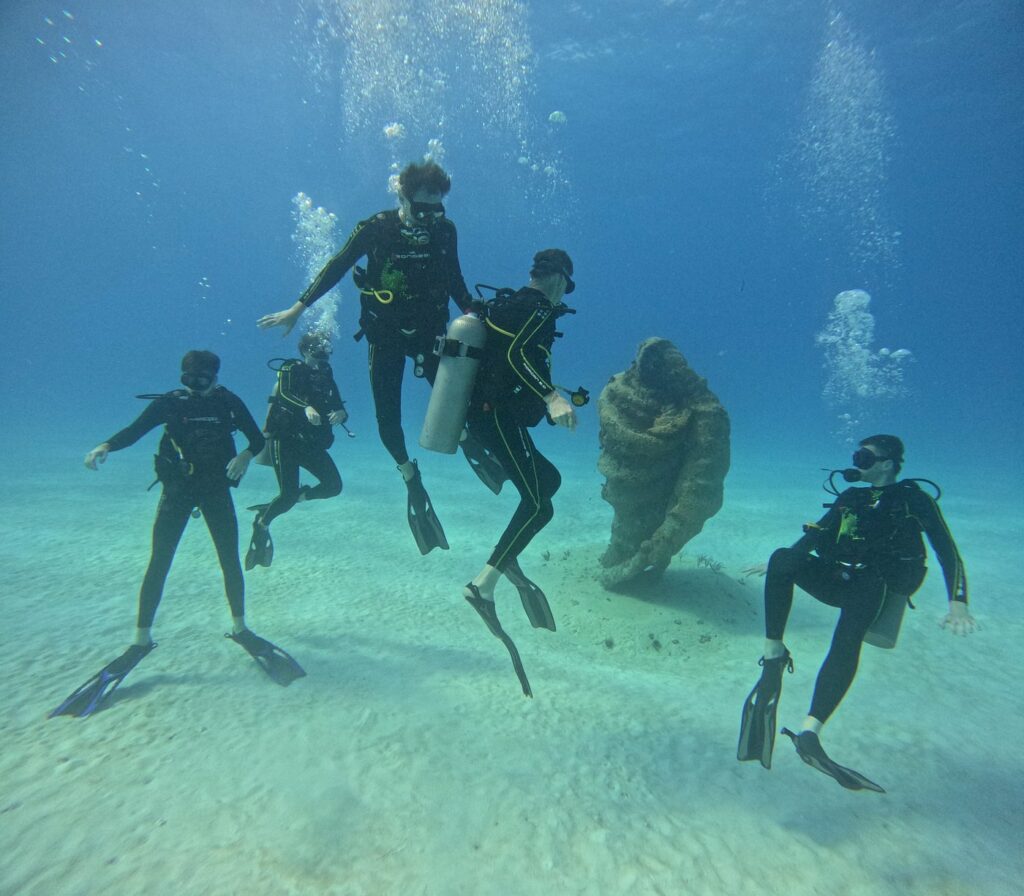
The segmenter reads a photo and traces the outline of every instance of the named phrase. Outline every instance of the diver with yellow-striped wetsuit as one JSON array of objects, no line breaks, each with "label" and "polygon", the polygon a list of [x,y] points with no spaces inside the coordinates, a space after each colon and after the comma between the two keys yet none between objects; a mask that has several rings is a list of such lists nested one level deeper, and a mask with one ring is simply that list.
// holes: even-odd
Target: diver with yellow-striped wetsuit
[{"label": "diver with yellow-striped wetsuit", "polygon": [[448,543],[425,490],[416,461],[409,459],[401,419],[401,389],[407,357],[413,359],[414,375],[433,383],[439,360],[432,352],[436,337],[443,336],[449,316],[448,303],[451,298],[464,312],[472,303],[459,264],[456,227],[446,216],[443,201],[450,189],[450,178],[436,162],[409,164],[399,175],[399,209],[381,212],[359,223],[340,252],[333,257],[290,309],[259,318],[259,327],[283,326],[287,334],[302,313],[340,281],[362,256],[367,258],[365,269],[355,268],[354,280],[361,293],[360,331],[355,338],[367,338],[369,374],[381,442],[393,457],[408,488],[408,519],[421,554],[437,547],[448,549]]},{"label": "diver with yellow-striped wetsuit", "polygon": [[519,494],[520,502],[480,573],[465,586],[463,596],[483,618],[491,632],[507,646],[525,695],[533,696],[517,650],[501,626],[496,613],[494,594],[497,583],[503,574],[518,591],[532,626],[555,631],[555,622],[543,591],[523,574],[517,557],[553,517],[552,498],[562,482],[557,468],[537,448],[528,430],[546,418],[573,431],[577,422],[574,409],[552,382],[551,355],[558,317],[571,312],[561,300],[574,289],[572,260],[562,249],[547,249],[535,254],[528,285],[517,291],[501,290],[484,312],[487,336],[468,411],[467,430],[499,463]]},{"label": "diver with yellow-striped wetsuit", "polygon": [[[277,381],[272,395],[264,432],[267,439],[266,451],[277,478],[280,493],[268,504],[257,505],[252,534],[245,560],[246,571],[257,565],[271,566],[274,550],[269,528],[274,519],[292,509],[299,502],[332,498],[342,493],[342,479],[328,450],[334,442],[333,426],[343,426],[348,418],[329,360],[332,350],[330,339],[321,332],[308,332],[299,339],[300,359],[286,359],[277,370]],[[318,480],[316,486],[300,485],[300,469],[306,469]]]},{"label": "diver with yellow-striped wetsuit", "polygon": [[[856,674],[862,642],[882,647],[894,647],[903,611],[926,577],[925,550],[922,535],[927,535],[944,573],[949,609],[941,625],[956,634],[967,634],[977,627],[967,608],[967,580],[961,556],[936,501],[912,479],[896,481],[904,456],[903,442],[893,435],[878,435],[863,439],[853,457],[854,468],[833,471],[826,486],[836,498],[820,521],[804,525],[804,534],[792,547],[775,550],[766,567],[754,567],[746,572],[765,575],[765,642],[761,677],[744,704],[737,755],[740,760],[758,759],[766,769],[771,767],[777,705],[781,695],[783,672],[794,667],[783,639],[796,585],[823,603],[841,610],[829,651],[818,674],[808,715],[799,733],[782,729],[793,741],[802,761],[830,776],[847,789],[885,791],[866,777],[831,760],[821,746],[819,734],[846,694]],[[840,493],[830,483],[840,471],[847,482],[865,482],[868,487],[851,487]]]}]

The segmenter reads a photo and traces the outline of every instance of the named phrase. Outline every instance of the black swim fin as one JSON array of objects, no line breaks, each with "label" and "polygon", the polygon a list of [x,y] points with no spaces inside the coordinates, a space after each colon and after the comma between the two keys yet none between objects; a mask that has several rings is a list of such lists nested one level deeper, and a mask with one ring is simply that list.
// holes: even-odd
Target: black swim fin
[{"label": "black swim fin", "polygon": [[269,528],[259,525],[259,514],[253,524],[253,530],[245,558],[244,565],[245,570],[249,571],[257,565],[265,567],[271,567],[274,553],[274,548]]},{"label": "black swim fin", "polygon": [[781,695],[783,674],[786,667],[792,674],[794,666],[788,649],[782,656],[771,659],[762,658],[759,662],[763,669],[760,679],[748,696],[742,711],[740,732],[736,756],[740,761],[759,760],[765,769],[770,769],[775,738],[777,707]]},{"label": "black swim fin", "polygon": [[435,546],[448,551],[449,545],[440,522],[433,510],[432,504],[422,482],[422,478],[417,463],[413,461],[415,472],[413,478],[406,482],[408,493],[407,513],[409,525],[421,554],[426,556]]},{"label": "black swim fin", "polygon": [[506,472],[499,459],[467,429],[460,443],[463,453],[475,474],[494,494],[500,494],[504,482],[508,479]]},{"label": "black swim fin", "polygon": [[133,645],[119,657],[107,665],[77,689],[55,709],[48,714],[48,718],[63,715],[70,715],[84,718],[93,713],[107,697],[112,694],[127,675],[157,644],[151,642],[147,645]]},{"label": "black swim fin", "polygon": [[465,587],[469,594],[464,594],[465,600],[477,611],[493,635],[505,645],[511,657],[514,669],[521,685],[524,695],[532,698],[533,694],[519,654],[515,644],[502,627],[498,618],[494,601],[483,598],[477,586],[469,582]]},{"label": "black swim fin", "polygon": [[504,574],[517,589],[524,609],[532,626],[536,628],[543,628],[556,632],[556,626],[551,609],[544,593],[537,585],[526,577],[516,559],[506,564]]},{"label": "black swim fin", "polygon": [[784,727],[781,732],[791,738],[801,759],[807,764],[833,778],[844,788],[852,790],[868,790],[880,793],[886,792],[882,787],[868,779],[857,771],[841,766],[828,757],[821,745],[818,735],[812,731],[804,731],[798,734]]},{"label": "black swim fin", "polygon": [[275,683],[287,687],[295,680],[306,675],[300,664],[286,652],[272,643],[260,637],[247,628],[238,633],[229,633],[224,635],[242,646]]}]

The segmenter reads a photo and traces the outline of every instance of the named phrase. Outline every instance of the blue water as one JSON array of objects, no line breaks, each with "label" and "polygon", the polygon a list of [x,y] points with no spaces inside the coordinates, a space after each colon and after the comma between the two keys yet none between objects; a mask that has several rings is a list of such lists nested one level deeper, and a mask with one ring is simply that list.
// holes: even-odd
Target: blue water
[{"label": "blue water", "polygon": [[[290,199],[301,189],[339,217],[339,240],[356,220],[393,202],[385,187],[389,164],[422,156],[428,139],[441,138],[454,183],[448,209],[459,228],[466,280],[519,284],[535,248],[564,245],[575,258],[579,291],[556,361],[565,385],[588,384],[595,393],[650,334],[672,338],[720,397],[732,416],[735,453],[819,466],[844,463],[850,437],[886,430],[903,435],[921,474],[971,462],[1004,477],[1024,432],[1019,402],[1024,181],[1021,173],[1024,12],[1012,2],[817,3],[481,3],[478,27],[502,28],[528,66],[520,84],[510,84],[511,49],[474,55],[454,4],[350,3],[290,3],[190,2],[144,6],[129,2],[6,5],[0,14],[3,226],[0,265],[4,272],[5,436],[38,434],[80,452],[124,423],[137,410],[129,395],[174,386],[177,360],[189,346],[210,347],[225,359],[222,379],[258,407],[269,378],[261,363],[283,345],[253,325],[257,315],[289,306],[307,280],[293,249]],[[824,353],[816,341],[837,293],[850,288],[871,292],[877,348],[908,348],[904,397],[870,399],[855,407],[825,401]],[[336,365],[363,429],[372,430],[362,351],[343,337]],[[413,76],[401,101],[393,99],[382,59],[400,58],[399,73],[427,69],[445,88],[429,89]],[[809,151],[802,136],[838,119],[844,146]],[[381,128],[405,117],[406,137],[389,143]],[[349,284],[340,330],[357,328]],[[351,32],[332,37],[315,23],[324,18]],[[388,24],[390,10],[411,12],[404,28]],[[550,176],[519,163],[521,155],[555,169]],[[844,433],[836,418],[848,411],[860,424]],[[887,246],[864,253],[863,243],[880,237]],[[444,26],[426,38],[430,15]]]},{"label": "blue water", "polygon": [[[2,716],[8,793],[0,807],[10,892],[231,892],[375,892],[761,892],[783,878],[792,892],[1005,893],[1019,880],[1019,566],[1024,200],[1024,10],[1016,0],[759,0],[419,0],[71,0],[67,3],[0,3],[0,339],[5,375],[1,393],[3,677],[16,682]],[[45,722],[42,714],[130,637],[153,511],[149,449],[141,445],[88,476],[80,458],[139,413],[137,394],[175,388],[183,352],[208,347],[223,358],[221,379],[261,418],[273,380],[266,359],[294,353],[294,342],[255,327],[259,315],[289,307],[310,280],[294,199],[300,191],[337,217],[332,252],[356,221],[395,203],[386,183],[393,166],[423,157],[430,141],[454,179],[448,204],[467,281],[520,286],[536,249],[561,245],[574,257],[577,289],[554,356],[557,381],[597,393],[651,335],[671,338],[720,398],[732,420],[732,462],[723,509],[691,546],[725,563],[723,578],[682,557],[649,599],[613,599],[593,581],[612,511],[599,501],[597,401],[582,410],[576,435],[540,426],[537,442],[565,473],[554,520],[526,557],[559,612],[557,639],[531,634],[506,584],[498,599],[539,693],[523,710],[505,657],[459,599],[460,586],[483,562],[515,500],[486,496],[458,458],[420,457],[453,547],[420,559],[404,527],[403,489],[376,437],[352,283],[340,286],[335,368],[358,438],[333,448],[347,488],[339,501],[301,509],[279,527],[275,565],[247,577],[253,624],[302,656],[309,679],[277,696],[221,636],[227,613],[206,532],[191,525],[158,618],[162,645],[104,718]],[[734,762],[735,725],[761,643],[759,589],[738,574],[820,514],[819,468],[847,465],[852,438],[892,431],[907,441],[907,475],[935,477],[968,569],[981,632],[964,641],[936,629],[945,596],[936,563],[897,651],[869,653],[834,729],[837,755],[892,782],[887,802],[860,801],[801,766],[787,746],[770,776]],[[830,610],[799,597],[790,631],[801,662],[787,691],[786,722],[796,724],[834,620]],[[406,435],[414,447],[428,390],[407,377]],[[271,471],[259,467],[242,483],[238,506],[273,494]],[[835,314],[837,294],[867,291],[870,317]],[[830,355],[818,334],[839,334]]]}]

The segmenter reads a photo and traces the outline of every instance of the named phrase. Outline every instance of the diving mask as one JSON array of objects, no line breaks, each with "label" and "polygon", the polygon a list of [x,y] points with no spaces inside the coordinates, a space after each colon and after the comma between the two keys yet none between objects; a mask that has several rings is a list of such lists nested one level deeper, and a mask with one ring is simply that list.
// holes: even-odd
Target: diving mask
[{"label": "diving mask", "polygon": [[209,389],[216,378],[216,374],[208,371],[198,371],[196,372],[182,372],[180,379],[181,384],[191,391],[198,392],[204,392]]},{"label": "diving mask", "polygon": [[410,202],[410,213],[414,220],[421,223],[426,223],[435,222],[445,217],[445,209],[443,203]]},{"label": "diving mask", "polygon": [[856,450],[852,456],[852,461],[854,465],[858,470],[865,471],[871,469],[875,464],[890,459],[886,457],[877,455],[869,449],[862,447]]}]

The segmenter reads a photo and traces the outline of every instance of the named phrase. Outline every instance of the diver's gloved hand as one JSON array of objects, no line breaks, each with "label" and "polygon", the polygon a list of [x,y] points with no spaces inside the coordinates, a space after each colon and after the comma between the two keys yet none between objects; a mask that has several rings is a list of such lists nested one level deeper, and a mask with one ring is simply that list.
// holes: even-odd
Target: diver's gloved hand
[{"label": "diver's gloved hand", "polygon": [[103,443],[87,453],[84,459],[84,464],[88,469],[97,470],[98,468],[97,463],[101,464],[105,462],[109,453],[109,447],[107,443]]},{"label": "diver's gloved hand", "polygon": [[348,412],[343,408],[336,411],[332,411],[329,416],[329,422],[333,425],[342,425],[346,423],[349,417]]},{"label": "diver's gloved hand", "polygon": [[321,417],[314,407],[308,404],[305,409],[305,414],[309,422],[313,425],[320,425],[321,421]]},{"label": "diver's gloved hand", "polygon": [[573,407],[567,400],[555,391],[546,396],[547,414],[554,424],[563,426],[571,430],[575,429],[577,420]]},{"label": "diver's gloved hand", "polygon": [[241,452],[229,462],[226,468],[226,472],[227,478],[233,481],[240,480],[246,472],[253,455],[247,448]]},{"label": "diver's gloved hand", "polygon": [[950,601],[948,613],[939,624],[941,628],[948,629],[952,634],[964,636],[981,628],[968,611],[967,605],[960,601]]}]

